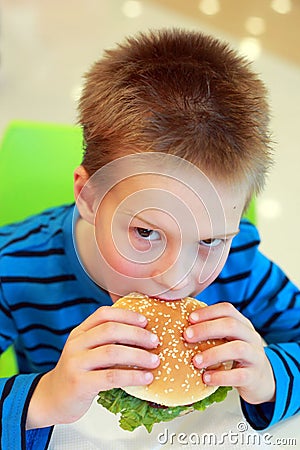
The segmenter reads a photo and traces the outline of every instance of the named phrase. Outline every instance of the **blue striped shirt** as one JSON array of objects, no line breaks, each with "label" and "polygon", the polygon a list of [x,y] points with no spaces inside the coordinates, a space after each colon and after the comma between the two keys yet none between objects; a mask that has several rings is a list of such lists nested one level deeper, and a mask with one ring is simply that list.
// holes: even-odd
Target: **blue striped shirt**
[{"label": "blue striped shirt", "polygon": [[[0,353],[13,343],[16,351],[20,374],[12,378],[0,380],[0,449],[46,449],[50,439],[51,428],[32,430],[25,432],[26,415],[31,395],[41,375],[55,366],[70,331],[101,306],[112,304],[110,297],[90,279],[82,267],[73,244],[72,227],[74,205],[68,205],[45,211],[22,222],[0,228]],[[300,323],[300,299],[299,290],[288,279],[282,270],[258,251],[260,241],[257,229],[245,220],[241,220],[240,233],[234,238],[228,259],[220,275],[198,298],[208,304],[224,301],[230,302],[249,319],[268,344],[265,351],[271,363],[276,381],[276,402],[252,405],[240,400],[246,418],[255,429],[263,429],[299,412],[300,406],[299,396],[300,386],[299,364],[300,358],[299,333]]]}]

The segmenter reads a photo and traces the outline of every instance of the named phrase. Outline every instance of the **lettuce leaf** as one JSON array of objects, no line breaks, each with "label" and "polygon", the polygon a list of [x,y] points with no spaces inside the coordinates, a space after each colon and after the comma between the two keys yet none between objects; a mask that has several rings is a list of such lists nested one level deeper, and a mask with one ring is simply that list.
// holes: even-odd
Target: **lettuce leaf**
[{"label": "lettuce leaf", "polygon": [[116,388],[106,391],[99,392],[97,402],[114,414],[121,414],[119,423],[121,428],[128,431],[132,431],[140,426],[144,426],[150,434],[155,423],[170,421],[185,412],[196,410],[201,411],[205,410],[208,406],[215,402],[222,402],[226,397],[228,391],[232,389],[231,387],[219,387],[215,392],[206,398],[191,405],[163,408],[158,408],[154,407],[147,401],[139,399],[128,394],[123,390],[119,388]]}]

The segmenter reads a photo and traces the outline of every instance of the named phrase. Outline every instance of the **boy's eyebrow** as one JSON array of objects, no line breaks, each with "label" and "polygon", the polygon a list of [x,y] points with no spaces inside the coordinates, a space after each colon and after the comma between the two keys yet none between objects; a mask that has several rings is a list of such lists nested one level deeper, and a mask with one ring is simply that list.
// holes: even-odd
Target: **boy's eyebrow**
[{"label": "boy's eyebrow", "polygon": [[[218,235],[212,237],[206,238],[201,238],[204,239],[224,239],[229,237],[233,237],[237,235],[240,231],[239,229],[236,231],[224,234]],[[138,214],[137,213],[134,217],[144,222],[152,228],[154,229],[157,228],[157,225],[155,225],[142,217]]]},{"label": "boy's eyebrow", "polygon": [[213,237],[215,239],[223,239],[229,237],[233,237],[237,235],[240,231],[239,228],[238,230],[234,232],[228,233],[222,235],[218,235]]},{"label": "boy's eyebrow", "polygon": [[135,218],[136,218],[144,222],[152,228],[155,229],[159,228],[158,226],[150,222],[149,221],[138,214],[131,214],[130,212],[126,212],[125,214],[132,215],[134,219]]}]

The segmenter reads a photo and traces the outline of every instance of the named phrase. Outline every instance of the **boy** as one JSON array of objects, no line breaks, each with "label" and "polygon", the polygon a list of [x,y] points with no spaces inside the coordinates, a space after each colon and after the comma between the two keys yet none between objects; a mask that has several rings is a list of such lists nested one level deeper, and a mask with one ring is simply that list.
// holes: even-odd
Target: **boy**
[{"label": "boy", "polygon": [[[259,237],[255,227],[241,217],[252,195],[260,191],[271,162],[268,126],[268,109],[263,85],[245,62],[221,42],[196,32],[162,30],[131,38],[96,63],[88,73],[79,107],[80,121],[84,131],[85,151],[82,163],[75,171],[74,184],[76,204],[52,209],[25,221],[1,229],[0,349],[4,349],[14,341],[21,375],[1,381],[1,443],[3,448],[47,448],[53,425],[75,421],[84,414],[99,391],[121,386],[148,384],[153,380],[150,370],[160,364],[147,350],[158,345],[156,336],[145,330],[146,318],[132,312],[110,308],[111,303],[124,294],[137,291],[171,301],[188,295],[196,296],[210,306],[190,316],[190,326],[183,335],[188,342],[220,337],[229,340],[225,344],[197,355],[192,363],[199,369],[227,359],[235,360],[234,369],[224,372],[205,371],[206,384],[235,386],[240,394],[242,409],[249,423],[256,429],[262,429],[299,412],[299,398],[299,291],[278,268],[258,251]],[[119,367],[123,365],[137,366],[127,371]],[[268,345],[263,347],[262,336]]]}]

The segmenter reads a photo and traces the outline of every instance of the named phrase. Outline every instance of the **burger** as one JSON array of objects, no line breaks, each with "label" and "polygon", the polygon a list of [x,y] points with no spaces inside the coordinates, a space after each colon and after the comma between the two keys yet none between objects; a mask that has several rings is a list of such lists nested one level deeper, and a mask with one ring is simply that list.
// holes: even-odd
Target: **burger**
[{"label": "burger", "polygon": [[[205,369],[198,369],[194,367],[192,360],[194,355],[209,348],[227,342],[223,339],[208,340],[192,344],[185,341],[182,333],[189,324],[188,319],[191,311],[208,305],[193,298],[189,297],[173,301],[167,301],[151,297],[138,293],[132,293],[119,299],[112,307],[132,310],[143,314],[148,320],[146,329],[157,335],[159,339],[159,346],[149,351],[158,354],[160,361],[160,365],[152,371],[154,377],[151,385],[141,386],[131,386],[99,392],[98,402],[114,414],[120,414],[120,426],[125,430],[132,431],[138,427],[143,425],[150,433],[155,423],[173,420],[177,417],[196,410],[202,411],[215,402],[223,401],[231,387],[208,386],[203,381],[203,373]],[[232,368],[233,363],[229,361],[208,368],[216,370],[227,370]]]}]

